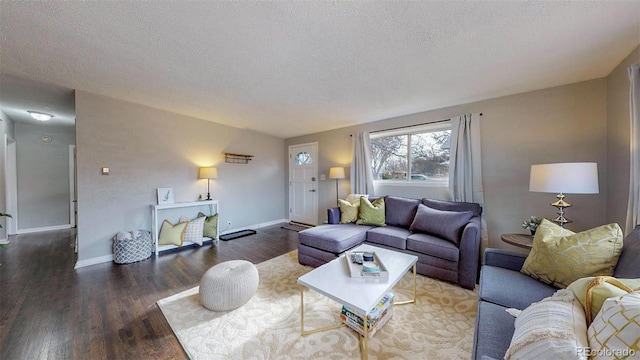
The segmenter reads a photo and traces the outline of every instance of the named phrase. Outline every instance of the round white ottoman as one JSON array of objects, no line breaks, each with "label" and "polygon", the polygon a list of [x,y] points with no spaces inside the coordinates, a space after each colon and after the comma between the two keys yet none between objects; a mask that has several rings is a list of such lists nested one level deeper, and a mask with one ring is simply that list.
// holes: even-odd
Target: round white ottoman
[{"label": "round white ottoman", "polygon": [[256,267],[250,262],[243,260],[233,260],[218,264],[207,270],[201,279],[199,291],[201,304],[208,309],[214,311],[226,311],[235,309],[247,303],[256,292],[259,282],[259,275]]}]

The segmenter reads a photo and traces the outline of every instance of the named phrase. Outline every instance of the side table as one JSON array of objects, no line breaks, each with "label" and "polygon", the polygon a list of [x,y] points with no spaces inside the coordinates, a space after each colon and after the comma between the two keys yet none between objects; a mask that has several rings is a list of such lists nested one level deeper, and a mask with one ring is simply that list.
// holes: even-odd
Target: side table
[{"label": "side table", "polygon": [[509,244],[519,247],[529,249],[533,248],[532,247],[534,235],[518,234],[513,233],[511,234],[503,234],[501,237],[502,241]]}]

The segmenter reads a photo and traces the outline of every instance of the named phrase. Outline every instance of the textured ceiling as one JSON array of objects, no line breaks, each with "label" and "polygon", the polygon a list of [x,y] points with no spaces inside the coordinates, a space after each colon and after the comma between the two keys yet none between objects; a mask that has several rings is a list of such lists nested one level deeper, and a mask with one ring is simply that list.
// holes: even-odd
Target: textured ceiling
[{"label": "textured ceiling", "polygon": [[320,1],[236,2],[219,1],[203,2],[3,2],[0,6],[1,39],[0,70],[3,74],[114,97],[232,126],[251,129],[284,138],[495,97],[604,77],[640,43],[640,1],[564,2],[557,1],[513,2]]}]

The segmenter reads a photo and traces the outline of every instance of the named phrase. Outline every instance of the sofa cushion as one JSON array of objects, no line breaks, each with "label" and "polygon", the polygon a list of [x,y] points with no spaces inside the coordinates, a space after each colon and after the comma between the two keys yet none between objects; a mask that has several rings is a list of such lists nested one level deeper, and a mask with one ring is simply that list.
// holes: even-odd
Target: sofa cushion
[{"label": "sofa cushion", "polygon": [[518,359],[585,359],[584,350],[590,346],[586,335],[587,327],[584,310],[571,291],[562,289],[552,296],[535,303],[525,309],[515,320],[515,330],[508,350],[505,355],[505,360]]},{"label": "sofa cushion", "polygon": [[392,247],[396,249],[405,250],[406,248],[406,241],[407,237],[411,234],[409,230],[403,228],[391,226],[387,226],[385,227],[374,227],[367,231],[366,241],[372,243],[376,244],[380,244]]},{"label": "sofa cushion", "polygon": [[474,216],[481,216],[482,212],[482,208],[478,203],[458,202],[448,201],[423,198],[421,203],[431,208],[440,210],[445,211],[455,211],[459,212],[466,211],[472,211]]},{"label": "sofa cushion", "polygon": [[410,227],[411,232],[421,232],[437,236],[447,240],[458,246],[463,229],[474,214],[470,211],[459,212],[455,211],[444,211],[431,208],[420,203],[416,212],[415,217]]},{"label": "sofa cushion", "polygon": [[385,196],[385,223],[390,226],[395,226],[407,229],[409,228],[415,216],[420,200],[393,196]]},{"label": "sofa cushion", "polygon": [[478,295],[480,299],[494,303],[503,306],[523,310],[532,303],[552,295],[558,289],[536,280],[526,275],[519,272],[495,266],[485,266],[481,267],[481,272]]},{"label": "sofa cushion", "polygon": [[352,224],[329,224],[318,226],[299,232],[299,242],[307,246],[337,254],[341,253],[365,241],[367,230],[371,229],[371,226],[363,226]]},{"label": "sofa cushion", "polygon": [[505,311],[506,308],[489,302],[481,301],[478,304],[478,310],[475,329],[474,340],[474,354],[473,359],[484,359],[488,358],[503,359],[504,355],[508,348],[514,331],[514,323],[515,319]]},{"label": "sofa cushion", "polygon": [[459,262],[459,248],[450,242],[428,234],[415,233],[408,236],[406,243],[406,248],[413,251],[430,255],[454,262]]},{"label": "sofa cushion", "polygon": [[341,215],[340,218],[340,223],[344,224],[351,223],[355,223],[358,219],[358,215],[360,203],[360,199],[349,201],[338,199],[338,203],[340,210]]},{"label": "sofa cushion", "polygon": [[611,276],[616,265],[622,249],[622,232],[618,224],[609,224],[578,233],[574,233],[544,218],[536,231],[531,251],[520,271],[534,278],[557,287],[565,288],[574,281],[580,278],[590,276]]},{"label": "sofa cushion", "polygon": [[356,223],[359,225],[385,226],[385,205],[384,198],[379,198],[371,202],[363,196],[360,199],[359,218]]}]

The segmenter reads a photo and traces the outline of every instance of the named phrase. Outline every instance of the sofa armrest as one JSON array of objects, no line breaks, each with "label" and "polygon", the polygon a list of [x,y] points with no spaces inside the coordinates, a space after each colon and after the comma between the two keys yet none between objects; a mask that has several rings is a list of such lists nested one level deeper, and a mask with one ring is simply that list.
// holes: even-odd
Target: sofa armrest
[{"label": "sofa armrest", "polygon": [[520,271],[528,254],[523,254],[515,251],[493,248],[486,248],[484,254],[484,265],[495,266],[504,268],[516,271]]},{"label": "sofa armrest", "polygon": [[459,245],[459,252],[460,256],[458,274],[458,283],[463,287],[469,289],[474,289],[478,276],[478,272],[480,264],[480,248],[481,226],[481,216],[473,216],[463,230]]},{"label": "sofa armrest", "polygon": [[335,207],[327,209],[328,223],[329,224],[339,224],[341,216],[340,209],[339,207]]}]

